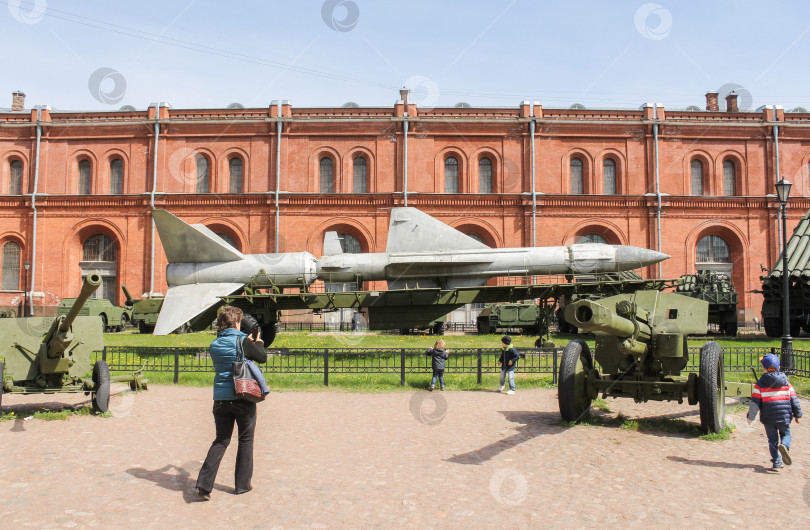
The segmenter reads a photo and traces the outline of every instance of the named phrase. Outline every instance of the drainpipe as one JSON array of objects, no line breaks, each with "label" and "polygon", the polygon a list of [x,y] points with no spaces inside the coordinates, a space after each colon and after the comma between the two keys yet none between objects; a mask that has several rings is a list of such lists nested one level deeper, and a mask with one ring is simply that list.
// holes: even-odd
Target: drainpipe
[{"label": "drainpipe", "polygon": [[[779,125],[773,125],[773,131],[775,150],[775,181],[780,180],[780,167],[779,144],[778,136],[779,136]],[[782,243],[783,242],[782,233],[782,225],[777,218],[776,222],[778,230],[779,251],[780,255],[784,251]],[[775,118],[775,109],[774,111],[774,120]],[[782,273],[786,275],[786,272]]]},{"label": "drainpipe", "polygon": [[[536,120],[532,119],[529,123],[530,135],[530,154],[531,158],[530,162],[531,174],[532,196],[532,246],[536,246],[536,213],[537,205],[536,182],[535,146],[535,142]],[[530,104],[530,114],[534,119],[534,100]]]},{"label": "drainpipe", "polygon": [[41,137],[42,128],[41,121],[42,106],[37,106],[36,144],[35,153],[35,161],[34,182],[31,197],[31,205],[33,217],[32,227],[31,264],[31,275],[29,303],[29,316],[34,316],[33,297],[36,273],[36,264],[37,218],[36,197],[38,189]]},{"label": "drainpipe", "polygon": [[283,123],[280,119],[282,116],[282,105],[280,100],[277,107],[277,114],[280,121],[276,121],[277,127],[276,166],[276,174],[275,197],[274,201],[275,207],[275,251],[276,253],[280,252],[279,234],[280,226],[280,212],[279,197],[280,183],[281,161],[281,140],[283,125]]},{"label": "drainpipe", "polygon": [[[408,137],[409,123],[406,119],[403,123],[404,143],[404,164],[403,168],[404,174],[403,188],[404,206],[407,207],[408,205]],[[405,112],[405,116],[407,116],[407,112]]]},{"label": "drainpipe", "polygon": [[[660,189],[659,158],[658,136],[659,128],[658,123],[653,123],[654,143],[655,173],[655,187],[657,203],[656,211],[657,233],[657,250],[662,253],[661,230],[661,221],[662,203]],[[660,261],[657,265],[658,271],[658,278],[662,278],[662,265]],[[654,103],[654,120],[657,122],[658,118],[657,113],[658,104]]]},{"label": "drainpipe", "polygon": [[[155,208],[155,197],[157,181],[158,165],[158,153],[160,129],[159,118],[160,108],[160,104],[156,102],[155,107],[156,116],[155,117],[154,130],[155,134],[153,172],[152,187],[150,195],[150,217]],[[155,248],[155,236],[156,228],[153,216],[152,218],[151,241],[150,288],[148,297],[152,298],[154,292]]]}]

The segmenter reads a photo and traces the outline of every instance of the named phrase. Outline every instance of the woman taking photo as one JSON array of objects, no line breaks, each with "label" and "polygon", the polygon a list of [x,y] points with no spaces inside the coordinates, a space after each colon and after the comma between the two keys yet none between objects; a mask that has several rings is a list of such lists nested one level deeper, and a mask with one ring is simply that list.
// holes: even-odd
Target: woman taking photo
[{"label": "woman taking photo", "polygon": [[209,500],[221,460],[231,439],[235,423],[238,427],[238,446],[235,470],[235,494],[246,493],[252,489],[251,482],[253,470],[253,441],[256,422],[256,404],[236,398],[233,375],[233,365],[237,357],[237,341],[241,342],[242,350],[246,358],[259,363],[266,363],[267,355],[254,318],[250,317],[249,335],[239,330],[243,319],[243,310],[232,306],[224,306],[217,319],[218,331],[217,337],[211,344],[209,350],[215,371],[213,400],[213,413],[216,431],[216,437],[209,450],[198,477],[196,488],[199,496],[204,500]]}]

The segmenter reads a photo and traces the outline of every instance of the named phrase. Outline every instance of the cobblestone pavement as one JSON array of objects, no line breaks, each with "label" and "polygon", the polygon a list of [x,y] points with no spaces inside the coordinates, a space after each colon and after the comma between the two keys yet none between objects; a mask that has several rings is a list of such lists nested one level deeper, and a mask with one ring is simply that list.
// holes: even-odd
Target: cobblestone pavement
[{"label": "cobblestone pavement", "polygon": [[[769,472],[767,444],[761,423],[748,428],[742,411],[729,418],[739,427],[728,442],[708,442],[685,434],[589,426],[563,427],[559,422],[555,390],[520,390],[513,396],[491,392],[395,392],[383,394],[328,392],[277,392],[259,405],[253,492],[233,496],[234,442],[226,453],[210,503],[200,502],[192,489],[199,468],[214,435],[210,388],[158,386],[136,395],[115,384],[110,417],[74,416],[65,421],[17,420],[0,423],[0,519],[3,527],[181,527],[308,528],[493,527],[507,525],[566,527],[590,527],[612,524],[674,527],[685,522],[733,527],[773,526],[810,528],[810,438],[806,424],[794,425],[793,465],[778,473]],[[631,417],[667,415],[698,423],[697,407],[664,403],[637,405],[625,400],[608,400],[612,410]],[[25,413],[26,402],[53,406],[86,402],[85,396],[4,396],[4,409]]]}]

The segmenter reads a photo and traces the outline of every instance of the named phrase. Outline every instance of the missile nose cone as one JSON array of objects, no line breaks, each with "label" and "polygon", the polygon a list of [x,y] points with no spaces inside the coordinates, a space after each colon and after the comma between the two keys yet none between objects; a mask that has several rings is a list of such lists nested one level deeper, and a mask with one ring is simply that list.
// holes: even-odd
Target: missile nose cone
[{"label": "missile nose cone", "polygon": [[617,246],[616,251],[616,264],[624,270],[630,270],[652,265],[660,262],[669,258],[669,255],[653,250],[630,246]]}]

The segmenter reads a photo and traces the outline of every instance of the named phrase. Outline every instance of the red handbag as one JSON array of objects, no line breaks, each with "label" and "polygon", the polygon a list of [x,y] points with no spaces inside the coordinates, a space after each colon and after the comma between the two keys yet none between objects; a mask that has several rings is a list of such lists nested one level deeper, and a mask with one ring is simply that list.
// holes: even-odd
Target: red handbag
[{"label": "red handbag", "polygon": [[242,347],[241,339],[237,338],[237,355],[236,360],[233,364],[233,375],[235,391],[235,396],[239,399],[255,403],[262,402],[265,398],[262,394],[261,388],[253,376],[247,365]]}]

